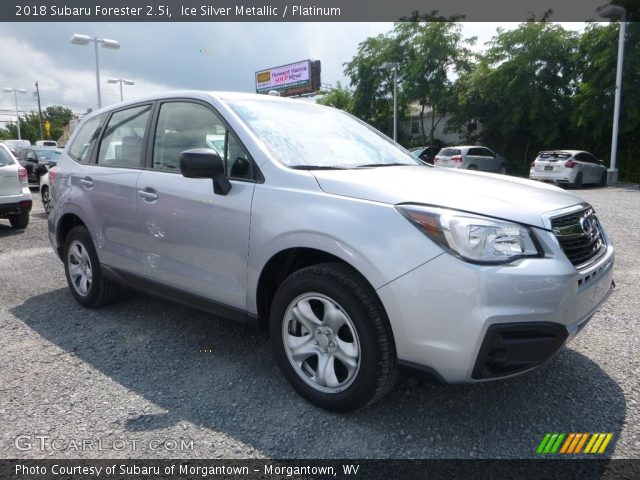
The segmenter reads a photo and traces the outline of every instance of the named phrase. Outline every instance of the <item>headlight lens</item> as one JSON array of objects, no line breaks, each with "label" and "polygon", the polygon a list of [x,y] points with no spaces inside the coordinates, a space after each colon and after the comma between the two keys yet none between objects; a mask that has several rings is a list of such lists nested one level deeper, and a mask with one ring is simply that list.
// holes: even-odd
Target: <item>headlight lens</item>
[{"label": "headlight lens", "polygon": [[536,246],[530,229],[523,225],[458,211],[440,208],[415,205],[397,205],[397,209],[422,232],[455,256],[471,262],[492,264],[507,263],[522,257],[538,256],[542,254]]}]

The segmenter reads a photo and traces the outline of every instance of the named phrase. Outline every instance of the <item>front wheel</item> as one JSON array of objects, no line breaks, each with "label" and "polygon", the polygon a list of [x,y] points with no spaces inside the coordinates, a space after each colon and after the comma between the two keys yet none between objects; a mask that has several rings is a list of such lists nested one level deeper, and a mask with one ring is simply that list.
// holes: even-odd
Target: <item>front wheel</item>
[{"label": "front wheel", "polygon": [[506,175],[506,165],[503,163],[501,163],[498,168],[498,174]]},{"label": "front wheel", "polygon": [[320,407],[334,411],[349,411],[371,404],[386,394],[394,384],[397,374],[397,363],[394,344],[389,323],[376,295],[360,276],[347,266],[337,263],[327,263],[307,267],[292,274],[279,287],[273,300],[270,315],[270,330],[274,355],[286,378],[300,395]]}]

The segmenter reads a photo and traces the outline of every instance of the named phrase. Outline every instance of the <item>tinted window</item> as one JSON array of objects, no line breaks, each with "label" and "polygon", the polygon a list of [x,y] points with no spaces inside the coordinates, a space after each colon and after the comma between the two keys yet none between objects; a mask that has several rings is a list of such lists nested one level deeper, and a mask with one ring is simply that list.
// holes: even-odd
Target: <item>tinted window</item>
[{"label": "tinted window", "polygon": [[480,156],[484,155],[483,150],[484,149],[478,148],[470,148],[467,154],[473,156]]},{"label": "tinted window", "polygon": [[461,155],[461,151],[460,149],[450,148],[445,148],[441,150],[440,149],[439,155],[449,157],[457,155]]},{"label": "tinted window", "polygon": [[494,155],[489,149],[485,148],[479,148],[478,150],[480,151],[479,155],[484,156],[490,157],[494,157]]},{"label": "tinted window", "polygon": [[574,158],[579,161],[583,162],[592,163],[598,163],[595,157],[590,154],[586,152],[581,152],[577,154],[576,154]]},{"label": "tinted window", "polygon": [[115,112],[111,117],[105,129],[100,145],[98,159],[98,165],[117,167],[140,167],[144,135],[151,107],[146,105]]},{"label": "tinted window", "polygon": [[225,170],[230,177],[250,179],[252,175],[252,163],[248,155],[233,133],[228,130],[225,125],[213,111],[200,104],[184,102],[171,102],[162,104],[158,119],[154,141],[153,161],[152,168],[175,172],[179,172],[179,159],[180,153],[186,150],[198,148],[210,148],[217,152],[225,164]]},{"label": "tinted window", "polygon": [[92,118],[88,120],[79,127],[80,129],[72,142],[69,146],[67,151],[70,157],[79,162],[84,163],[88,163],[90,159],[89,157],[94,145],[97,140],[106,115],[103,114]]}]

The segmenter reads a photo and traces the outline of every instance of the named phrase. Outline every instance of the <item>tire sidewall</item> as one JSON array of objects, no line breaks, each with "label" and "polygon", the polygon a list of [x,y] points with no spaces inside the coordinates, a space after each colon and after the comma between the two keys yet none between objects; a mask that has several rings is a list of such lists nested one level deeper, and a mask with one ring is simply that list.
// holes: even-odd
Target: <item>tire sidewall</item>
[{"label": "tire sidewall", "polygon": [[[69,233],[65,239],[63,257],[63,261],[65,274],[69,288],[76,301],[84,306],[91,306],[97,303],[99,296],[99,289],[101,280],[100,265],[94,245],[88,230],[84,227],[75,227]],[[79,294],[73,286],[69,271],[68,260],[68,254],[70,246],[74,241],[80,242],[87,252],[91,263],[92,275],[92,280],[89,292],[86,296]]]},{"label": "tire sidewall", "polygon": [[[367,308],[361,304],[361,299],[345,285],[333,278],[316,273],[300,271],[285,280],[276,293],[272,304],[270,318],[270,332],[274,354],[285,376],[299,394],[318,405],[331,410],[351,410],[363,405],[374,395],[377,381],[377,368],[380,356],[373,325],[369,322]],[[284,315],[290,303],[301,294],[314,292],[325,295],[341,306],[350,318],[357,333],[361,352],[360,365],[355,380],[347,389],[338,393],[328,393],[317,391],[302,379],[291,364],[286,353],[282,337]]]}]

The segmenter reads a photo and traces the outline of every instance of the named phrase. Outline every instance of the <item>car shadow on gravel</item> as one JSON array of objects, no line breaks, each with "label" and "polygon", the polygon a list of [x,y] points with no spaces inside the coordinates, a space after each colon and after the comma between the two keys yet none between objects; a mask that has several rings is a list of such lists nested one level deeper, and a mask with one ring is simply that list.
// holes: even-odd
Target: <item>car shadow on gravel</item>
[{"label": "car shadow on gravel", "polygon": [[7,221],[6,225],[4,222],[0,222],[0,238],[13,236],[23,234],[25,233],[25,229],[16,229],[10,226]]},{"label": "car shadow on gravel", "polygon": [[[156,415],[123,414],[117,421],[126,432],[149,432],[171,427],[184,420],[235,439],[272,458],[491,458],[536,457],[536,449],[546,432],[611,432],[614,436],[604,455],[612,453],[625,419],[626,401],[620,386],[589,358],[566,347],[544,368],[513,379],[467,386],[421,385],[404,378],[386,398],[369,408],[350,414],[331,414],[308,404],[291,389],[278,370],[265,335],[231,322],[221,321],[199,311],[143,295],[133,295],[117,304],[97,310],[84,309],[75,303],[67,289],[59,289],[31,298],[10,311],[31,329],[126,388],[165,409],[167,413]],[[67,388],[82,388],[85,378],[78,378],[78,383]]]}]

